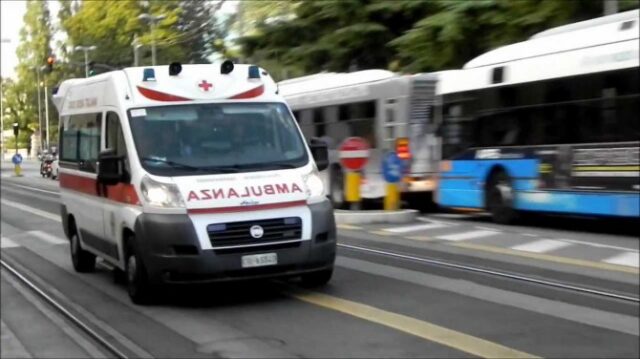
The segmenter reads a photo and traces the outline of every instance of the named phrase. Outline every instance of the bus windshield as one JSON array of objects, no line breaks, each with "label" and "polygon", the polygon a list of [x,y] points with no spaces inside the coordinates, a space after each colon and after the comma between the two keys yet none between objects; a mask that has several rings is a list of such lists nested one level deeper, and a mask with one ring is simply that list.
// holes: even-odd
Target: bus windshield
[{"label": "bus windshield", "polygon": [[152,174],[163,175],[185,175],[209,173],[221,173],[269,170],[300,167],[308,163],[308,158],[304,143],[294,122],[286,106],[280,103],[220,103],[216,104],[192,104],[138,108],[129,110],[130,124],[135,144],[142,166]]}]

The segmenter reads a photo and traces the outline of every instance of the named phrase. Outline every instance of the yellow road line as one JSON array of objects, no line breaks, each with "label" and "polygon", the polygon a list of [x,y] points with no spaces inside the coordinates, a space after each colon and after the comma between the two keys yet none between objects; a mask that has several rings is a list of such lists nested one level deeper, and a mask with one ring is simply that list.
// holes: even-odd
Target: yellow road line
[{"label": "yellow road line", "polygon": [[357,226],[346,224],[336,224],[337,228],[341,229],[354,230],[361,230],[362,228]]},{"label": "yellow road line", "polygon": [[369,233],[382,236],[390,236],[394,235],[394,233],[383,231],[368,231],[368,233]]},{"label": "yellow road line", "polygon": [[371,306],[320,293],[297,290],[293,290],[288,294],[302,301],[340,312],[388,327],[474,355],[487,358],[534,358],[535,356],[483,339],[400,314],[387,311]]},{"label": "yellow road line", "polygon": [[638,171],[640,170],[640,166],[628,165],[630,166],[575,166],[574,165],[573,170],[578,171]]},{"label": "yellow road line", "polygon": [[620,265],[570,258],[550,255],[537,253],[533,253],[498,247],[469,243],[453,243],[452,246],[489,252],[523,257],[564,264],[591,268],[635,274],[640,274],[639,270],[635,268]]}]

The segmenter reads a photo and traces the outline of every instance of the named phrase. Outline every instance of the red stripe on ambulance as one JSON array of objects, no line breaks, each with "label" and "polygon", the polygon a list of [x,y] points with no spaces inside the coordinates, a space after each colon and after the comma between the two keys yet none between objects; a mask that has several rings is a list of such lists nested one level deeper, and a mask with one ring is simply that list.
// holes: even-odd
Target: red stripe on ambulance
[{"label": "red stripe on ambulance", "polygon": [[152,100],[167,102],[174,101],[191,101],[191,99],[173,95],[149,89],[143,87],[137,86],[138,91],[145,97]]},{"label": "red stripe on ambulance", "polygon": [[140,205],[140,202],[134,187],[130,184],[121,183],[111,186],[106,186],[106,194],[99,195],[96,179],[64,173],[60,173],[60,187],[66,189],[72,190],[94,196],[104,197],[110,200],[122,203],[136,205]]},{"label": "red stripe on ambulance", "polygon": [[200,214],[223,213],[230,213],[237,212],[254,211],[272,209],[278,209],[292,207],[302,206],[306,205],[306,201],[293,201],[289,202],[284,202],[268,204],[263,204],[248,206],[239,206],[229,207],[213,208],[191,209],[187,210],[189,214]]}]

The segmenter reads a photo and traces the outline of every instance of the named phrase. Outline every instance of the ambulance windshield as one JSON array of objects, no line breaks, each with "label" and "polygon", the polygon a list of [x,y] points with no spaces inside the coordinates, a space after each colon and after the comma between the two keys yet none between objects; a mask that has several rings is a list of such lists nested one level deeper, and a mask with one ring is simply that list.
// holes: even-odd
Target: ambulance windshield
[{"label": "ambulance windshield", "polygon": [[219,103],[217,104],[196,104],[148,107],[129,110],[130,124],[139,157],[144,168],[152,174],[163,175],[188,175],[271,170],[299,167],[309,163],[303,140],[286,106],[279,103]]}]

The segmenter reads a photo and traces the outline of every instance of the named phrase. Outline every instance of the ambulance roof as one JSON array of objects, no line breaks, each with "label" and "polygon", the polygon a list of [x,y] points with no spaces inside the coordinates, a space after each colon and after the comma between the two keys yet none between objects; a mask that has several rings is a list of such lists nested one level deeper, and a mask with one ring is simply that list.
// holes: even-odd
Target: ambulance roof
[{"label": "ambulance roof", "polygon": [[[58,109],[65,108],[64,102],[76,97],[89,95],[83,91],[72,91],[73,88],[91,87],[98,83],[112,84],[111,88],[103,87],[102,91],[122,92],[121,101],[126,101],[126,107],[140,107],[171,103],[182,103],[192,101],[227,101],[232,100],[275,101],[280,102],[284,101],[277,93],[277,86],[268,73],[263,69],[253,65],[234,65],[233,71],[228,74],[221,74],[221,64],[190,64],[182,65],[182,71],[177,75],[169,75],[169,65],[156,66],[134,67],[114,71],[83,79],[71,79],[62,82],[52,100]],[[95,96],[105,96],[108,94],[102,93]]]}]

